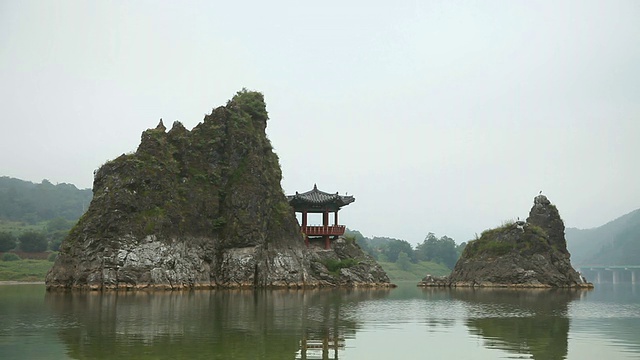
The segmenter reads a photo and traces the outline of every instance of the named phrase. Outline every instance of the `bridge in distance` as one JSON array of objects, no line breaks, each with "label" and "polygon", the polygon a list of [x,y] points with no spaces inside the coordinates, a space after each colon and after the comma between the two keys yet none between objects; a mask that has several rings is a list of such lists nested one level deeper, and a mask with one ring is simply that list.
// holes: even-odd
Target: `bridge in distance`
[{"label": "bridge in distance", "polygon": [[635,285],[640,279],[640,265],[581,265],[576,267],[577,270],[591,282],[596,283],[611,282],[615,284],[623,282],[630,282]]}]

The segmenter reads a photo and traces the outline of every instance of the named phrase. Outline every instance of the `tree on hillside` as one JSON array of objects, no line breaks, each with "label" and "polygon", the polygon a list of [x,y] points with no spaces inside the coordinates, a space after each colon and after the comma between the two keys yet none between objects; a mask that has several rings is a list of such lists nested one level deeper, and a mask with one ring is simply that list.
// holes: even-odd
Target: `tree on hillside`
[{"label": "tree on hillside", "polygon": [[397,258],[396,263],[400,269],[405,271],[409,270],[411,265],[411,261],[409,255],[403,251],[399,253]]},{"label": "tree on hillside", "polygon": [[33,231],[27,231],[19,236],[20,245],[20,249],[26,252],[42,252],[47,250],[47,241],[45,235],[41,233]]},{"label": "tree on hillside", "polygon": [[412,247],[406,240],[402,240],[393,239],[386,243],[386,244],[382,249],[382,254],[385,255],[389,262],[396,262],[400,253],[405,252],[409,256],[411,261],[414,261],[413,256],[414,252]]},{"label": "tree on hillside", "polygon": [[62,217],[58,217],[48,221],[46,225],[46,236],[49,242],[49,249],[53,251],[58,251],[62,241],[67,235],[70,229],[74,226],[75,222],[66,219]]},{"label": "tree on hillside", "polygon": [[443,264],[452,270],[459,256],[456,247],[455,241],[445,235],[439,239],[432,233],[428,233],[424,241],[416,247],[416,256],[419,260],[426,261],[430,261]]},{"label": "tree on hillside", "polygon": [[2,231],[4,232],[0,232],[0,252],[5,252],[14,249],[16,246],[16,238],[9,232]]},{"label": "tree on hillside", "polygon": [[73,221],[68,220],[62,217],[58,217],[48,221],[46,227],[47,232],[52,233],[62,230],[68,230],[72,228],[75,222]]},{"label": "tree on hillside", "polygon": [[69,232],[68,230],[60,230],[47,234],[50,240],[49,241],[49,249],[53,251],[59,251],[59,247],[60,247],[62,242]]},{"label": "tree on hillside", "polygon": [[75,222],[85,211],[92,198],[92,191],[88,189],[79,190],[74,185],[62,183],[55,185],[45,179],[39,184],[3,176],[0,176],[0,218],[16,221],[21,221],[31,224],[59,217]]},{"label": "tree on hillside", "polygon": [[378,254],[370,245],[368,239],[363,236],[360,232],[356,230],[352,230],[347,228],[345,232],[345,237],[350,236],[354,238],[356,243],[362,250],[370,255],[376,259]]}]

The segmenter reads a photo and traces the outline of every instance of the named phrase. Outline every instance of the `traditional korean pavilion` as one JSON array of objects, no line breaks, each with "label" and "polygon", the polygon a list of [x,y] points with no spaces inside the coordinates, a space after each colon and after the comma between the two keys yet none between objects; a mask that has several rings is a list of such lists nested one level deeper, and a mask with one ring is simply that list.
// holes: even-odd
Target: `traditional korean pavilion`
[{"label": "traditional korean pavilion", "polygon": [[[305,236],[305,242],[309,247],[310,239],[311,238],[324,240],[324,249],[330,249],[330,241],[344,234],[345,230],[345,226],[338,223],[338,211],[343,207],[355,201],[354,196],[342,196],[337,193],[333,194],[320,191],[314,183],[314,188],[306,192],[287,196],[289,204],[293,207],[294,211],[302,213],[302,220],[301,229]],[[307,215],[310,213],[319,213],[323,214],[323,226],[307,226]],[[329,225],[329,213],[334,213],[334,225]]]}]

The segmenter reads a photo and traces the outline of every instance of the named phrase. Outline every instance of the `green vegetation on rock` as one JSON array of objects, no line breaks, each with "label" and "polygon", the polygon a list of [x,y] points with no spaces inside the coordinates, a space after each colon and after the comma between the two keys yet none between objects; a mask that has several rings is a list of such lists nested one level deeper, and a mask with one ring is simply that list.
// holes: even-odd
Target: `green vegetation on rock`
[{"label": "green vegetation on rock", "polygon": [[[177,236],[186,233],[198,236],[208,236],[247,231],[247,227],[264,226],[254,214],[257,204],[241,209],[242,213],[231,222],[227,215],[229,207],[264,189],[266,184],[280,185],[281,175],[278,159],[264,133],[268,117],[263,97],[261,93],[241,90],[225,106],[217,108],[192,130],[188,131],[181,123],[175,122],[171,130],[167,132],[162,120],[156,128],[146,130],[141,137],[141,143],[135,153],[125,154],[104,164],[95,175],[94,186],[95,194],[93,203],[83,224],[95,230],[97,235],[119,236],[129,234],[139,237],[150,235]],[[290,211],[286,199],[276,202],[259,205],[277,209],[286,208],[289,212],[275,211],[272,221],[282,223],[281,215],[290,216]],[[78,237],[79,228],[73,230],[72,241]],[[94,223],[99,218],[100,222],[111,224],[107,227]],[[244,218],[259,221],[253,224],[245,223]],[[133,214],[125,220],[121,214]],[[261,176],[248,176],[250,172]]]},{"label": "green vegetation on rock", "polygon": [[526,221],[509,221],[496,228],[483,231],[480,237],[468,243],[450,275],[444,283],[450,286],[476,286],[503,287],[507,286],[526,287],[564,287],[589,288],[593,284],[586,283],[577,271],[572,267],[564,236],[564,224],[555,206],[543,195],[539,195],[534,198],[534,204]]},{"label": "green vegetation on rock", "polygon": [[349,268],[359,263],[358,262],[357,260],[352,258],[347,258],[349,259],[343,259],[339,260],[335,259],[326,259],[321,262],[326,266],[329,271],[330,272],[334,274],[338,273],[342,268]]},{"label": "green vegetation on rock", "polygon": [[546,247],[550,246],[547,235],[543,229],[536,225],[528,224],[518,227],[516,223],[512,222],[506,222],[501,226],[496,228],[485,230],[478,239],[469,241],[463,253],[464,257],[477,256],[487,256],[492,257],[505,255],[515,251],[523,256],[531,255],[542,250]]},{"label": "green vegetation on rock", "polygon": [[[190,131],[177,121],[168,132],[162,121],[154,128],[143,132],[137,150],[107,162],[95,173],[93,188],[94,196],[89,208],[63,242],[54,265],[46,280],[48,288],[67,288],[100,289],[157,287],[167,289],[223,287],[272,287],[388,285],[388,276],[356,246],[334,242],[333,251],[316,251],[305,247],[293,210],[289,205],[280,184],[282,177],[279,161],[265,132],[268,116],[263,94],[242,89],[224,106],[217,107]],[[321,261],[330,258],[337,259],[337,263],[327,263],[337,274],[329,274]]]}]

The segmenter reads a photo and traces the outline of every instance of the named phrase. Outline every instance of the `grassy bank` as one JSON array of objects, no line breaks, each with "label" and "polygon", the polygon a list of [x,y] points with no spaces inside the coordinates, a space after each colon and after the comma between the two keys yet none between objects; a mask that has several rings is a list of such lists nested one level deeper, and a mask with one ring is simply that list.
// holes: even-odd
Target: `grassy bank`
[{"label": "grassy bank", "polygon": [[46,273],[52,267],[53,262],[46,260],[23,259],[25,260],[9,261],[0,261],[0,281],[22,281],[26,282],[39,281],[44,281]]},{"label": "grassy bank", "polygon": [[435,276],[445,276],[450,274],[451,270],[443,265],[431,262],[410,263],[408,270],[401,270],[396,263],[386,262],[379,262],[379,263],[387,273],[391,281],[391,282],[412,281],[418,282],[428,274]]}]

